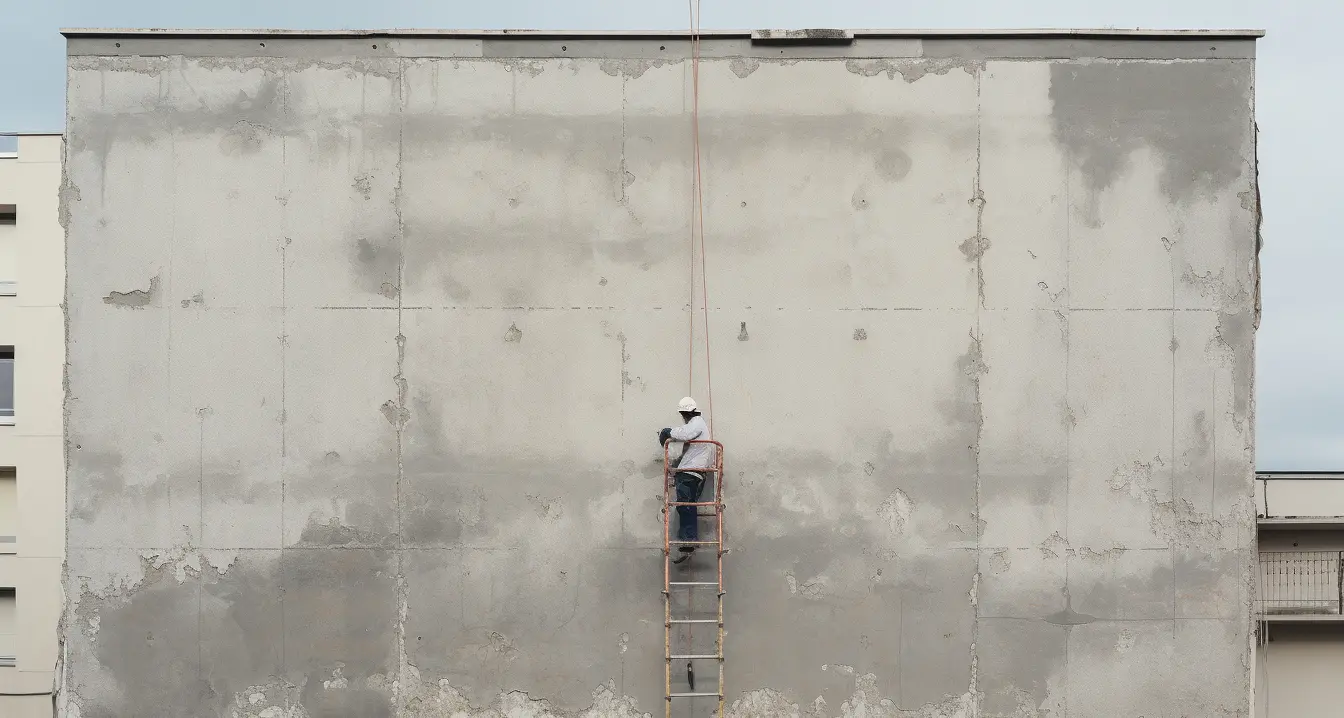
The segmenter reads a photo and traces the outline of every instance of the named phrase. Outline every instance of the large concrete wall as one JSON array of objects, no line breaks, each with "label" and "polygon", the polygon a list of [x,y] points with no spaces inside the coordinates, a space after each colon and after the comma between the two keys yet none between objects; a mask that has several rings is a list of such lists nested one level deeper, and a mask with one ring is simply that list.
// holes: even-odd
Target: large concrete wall
[{"label": "large concrete wall", "polygon": [[[686,391],[691,132],[685,39],[426,34],[395,37],[76,35],[70,41],[67,175],[70,519],[63,706],[69,716],[626,716],[663,712],[659,429]],[[716,437],[728,445],[727,682],[732,716],[1247,716],[1251,696],[1252,382],[1258,212],[1253,129],[1253,39],[1224,37],[860,37],[851,45],[753,45],[744,35],[707,38],[700,74]]]}]

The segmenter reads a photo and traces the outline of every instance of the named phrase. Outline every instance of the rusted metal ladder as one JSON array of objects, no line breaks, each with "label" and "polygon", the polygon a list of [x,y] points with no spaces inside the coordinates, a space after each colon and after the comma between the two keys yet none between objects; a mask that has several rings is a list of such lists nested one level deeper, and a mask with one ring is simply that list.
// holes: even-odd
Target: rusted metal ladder
[{"label": "rusted metal ladder", "polygon": [[[723,558],[726,551],[724,542],[723,461],[723,445],[716,441],[692,441],[687,444],[709,444],[715,446],[713,468],[705,472],[707,480],[713,480],[714,494],[712,501],[680,502],[676,500],[674,485],[675,468],[669,454],[670,441],[664,448],[664,496],[663,509],[664,531],[664,572],[665,680],[665,716],[671,718],[673,699],[716,698],[718,718],[723,717],[725,697],[724,676],[724,605]],[[673,552],[686,545],[713,549],[716,566],[715,581],[673,581],[673,573],[685,570],[680,566],[673,568]],[[713,540],[683,541],[674,539],[671,530],[675,508],[685,506],[695,507],[697,518],[713,517],[715,530]],[[695,692],[692,674],[695,662],[717,662],[717,692]],[[715,588],[716,598],[716,618],[696,618],[691,611],[695,592]],[[693,642],[693,629],[696,624],[713,625],[717,628],[713,653],[695,653]],[[687,660],[687,692],[672,692],[673,661]],[[688,634],[686,652],[673,653],[673,628],[685,626]],[[673,616],[673,590],[686,592],[687,616]],[[704,507],[712,507],[713,513],[703,512]]]}]

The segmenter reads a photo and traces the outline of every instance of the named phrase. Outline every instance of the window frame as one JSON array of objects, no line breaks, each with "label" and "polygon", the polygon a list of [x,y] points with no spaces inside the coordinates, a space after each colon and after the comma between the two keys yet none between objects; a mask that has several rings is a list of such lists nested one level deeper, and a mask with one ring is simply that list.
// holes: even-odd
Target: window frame
[{"label": "window frame", "polygon": [[[0,586],[0,601],[7,597],[14,602],[15,618],[14,633],[6,634],[17,641],[19,628],[17,614],[17,588],[8,586]],[[0,668],[10,668],[17,667],[17,662],[18,658],[17,653],[0,655]]]},{"label": "window frame", "polygon": [[[18,493],[17,488],[18,474],[17,467],[11,466],[0,466],[0,481],[12,481],[14,488],[14,499],[15,503],[13,510],[15,524],[11,527],[16,533],[12,535],[6,534],[0,534],[0,555],[16,555],[18,551],[17,520],[19,513],[17,502]],[[6,529],[0,526],[0,532]]]}]

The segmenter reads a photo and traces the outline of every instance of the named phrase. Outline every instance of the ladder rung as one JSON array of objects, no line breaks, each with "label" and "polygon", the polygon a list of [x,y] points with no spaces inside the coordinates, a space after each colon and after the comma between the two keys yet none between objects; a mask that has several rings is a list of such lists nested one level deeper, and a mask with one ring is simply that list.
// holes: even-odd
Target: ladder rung
[{"label": "ladder rung", "polygon": [[720,541],[689,541],[673,540],[668,543],[674,545],[718,545]]},{"label": "ladder rung", "polygon": [[672,693],[667,696],[668,699],[675,698],[711,697],[721,697],[722,694],[716,693],[708,693],[691,692],[687,693]]},{"label": "ladder rung", "polygon": [[672,506],[717,506],[716,502],[667,502],[667,505]]},{"label": "ladder rung", "polygon": [[668,621],[672,624],[715,624],[719,622],[718,619],[671,619]]},{"label": "ladder rung", "polygon": [[717,654],[675,654],[666,658],[666,660],[676,660],[680,659],[695,660],[723,660],[723,657]]},{"label": "ladder rung", "polygon": [[669,586],[719,586],[718,582],[669,582]]}]

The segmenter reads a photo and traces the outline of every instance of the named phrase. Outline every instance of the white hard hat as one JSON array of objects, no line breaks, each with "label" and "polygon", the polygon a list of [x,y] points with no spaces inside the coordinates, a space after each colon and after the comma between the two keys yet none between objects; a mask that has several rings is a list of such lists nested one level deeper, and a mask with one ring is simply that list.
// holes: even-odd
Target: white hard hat
[{"label": "white hard hat", "polygon": [[686,397],[680,400],[678,407],[678,412],[694,412],[698,411],[697,405],[693,398],[689,397]]}]

